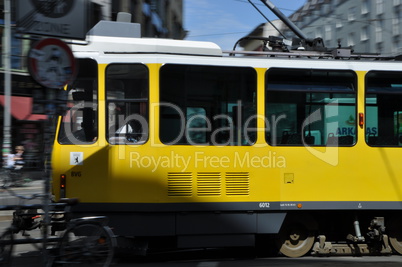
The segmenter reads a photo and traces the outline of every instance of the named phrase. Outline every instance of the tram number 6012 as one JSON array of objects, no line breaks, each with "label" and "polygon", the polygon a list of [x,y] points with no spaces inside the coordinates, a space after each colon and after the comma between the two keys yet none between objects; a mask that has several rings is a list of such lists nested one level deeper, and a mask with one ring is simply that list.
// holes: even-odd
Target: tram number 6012
[{"label": "tram number 6012", "polygon": [[266,202],[263,202],[259,203],[259,208],[270,208],[270,203]]}]

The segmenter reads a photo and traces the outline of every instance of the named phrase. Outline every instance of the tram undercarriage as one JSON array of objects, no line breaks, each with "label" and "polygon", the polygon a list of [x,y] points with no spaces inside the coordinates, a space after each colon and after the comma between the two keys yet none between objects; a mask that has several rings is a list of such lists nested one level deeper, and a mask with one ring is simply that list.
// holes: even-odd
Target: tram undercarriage
[{"label": "tram undercarriage", "polygon": [[371,212],[356,214],[349,212],[336,212],[336,214],[322,213],[317,212],[304,216],[296,216],[296,214],[291,214],[287,218],[277,236],[276,241],[280,253],[288,257],[299,257],[310,254],[314,256],[351,255],[357,256],[368,255],[379,255],[402,254],[402,231],[398,223],[401,218],[392,213],[388,213],[380,217],[373,216]]},{"label": "tram undercarriage", "polygon": [[[161,228],[157,230],[158,234],[154,236],[130,235],[131,237],[121,235],[119,239],[121,247],[130,248],[134,254],[145,255],[154,249],[184,249],[207,248],[244,247],[254,247],[264,255],[275,255],[279,254],[288,257],[300,257],[309,255],[316,256],[336,256],[341,255],[346,256],[381,255],[402,254],[402,230],[397,223],[402,219],[392,212],[380,214],[371,212],[355,213],[351,211],[335,211],[331,212],[288,213],[283,221],[282,226],[277,228],[277,233],[264,234],[241,232],[240,227],[236,233],[234,228],[228,230],[228,225],[222,227],[219,233],[219,225],[214,228],[217,222],[212,218],[223,215],[219,213],[205,215],[208,220],[200,220],[200,224],[210,222],[209,227],[203,229],[197,229],[198,224],[191,220],[187,220],[187,225],[183,225],[183,221],[175,221],[183,229],[188,229],[174,235],[163,235],[163,220],[158,220]],[[143,223],[143,228],[141,232],[152,232],[151,228],[146,231]],[[252,225],[251,221],[242,220],[244,224]],[[245,214],[239,216],[231,214],[231,218],[240,218]],[[141,216],[135,217],[138,225]],[[208,233],[201,233],[208,228]],[[116,225],[116,229],[124,227]],[[191,217],[192,213],[184,215]],[[382,216],[373,216],[375,213]],[[175,214],[176,218],[182,216]],[[280,216],[275,218],[280,221]],[[148,223],[148,227],[154,227]],[[198,213],[195,217],[200,218]],[[125,226],[131,225],[126,222]],[[258,220],[257,224],[262,222]]]}]

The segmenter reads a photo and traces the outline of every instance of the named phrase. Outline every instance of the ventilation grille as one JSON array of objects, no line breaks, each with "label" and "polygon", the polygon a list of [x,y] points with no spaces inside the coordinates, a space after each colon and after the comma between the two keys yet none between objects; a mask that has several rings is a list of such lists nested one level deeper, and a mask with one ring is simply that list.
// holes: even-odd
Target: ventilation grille
[{"label": "ventilation grille", "polygon": [[248,196],[249,194],[249,173],[247,172],[227,172],[225,177],[226,181],[226,195],[231,196],[239,196],[237,195]]},{"label": "ventilation grille", "polygon": [[170,172],[172,173],[168,173],[168,196],[176,196],[191,197],[192,195],[192,173],[190,172]]},{"label": "ventilation grille", "polygon": [[[250,181],[248,172],[225,172],[225,184],[222,186],[222,174],[219,172],[200,172],[196,173],[196,183],[193,185],[193,174],[190,172],[170,172],[168,175],[168,196],[175,197],[193,197],[193,186],[195,187],[194,191],[198,197],[221,196],[223,192],[228,196],[249,196],[250,192]],[[224,191],[223,186],[226,188],[226,192]]]},{"label": "ventilation grille", "polygon": [[200,172],[198,173],[197,174],[197,196],[220,196],[221,194],[221,174],[218,172]]}]

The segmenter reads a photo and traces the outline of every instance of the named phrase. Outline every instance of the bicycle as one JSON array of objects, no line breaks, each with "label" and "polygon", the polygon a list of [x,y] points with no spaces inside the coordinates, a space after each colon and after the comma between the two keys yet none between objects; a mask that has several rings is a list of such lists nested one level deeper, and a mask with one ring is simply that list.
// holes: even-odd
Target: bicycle
[{"label": "bicycle", "polygon": [[[3,209],[14,210],[11,225],[4,231],[0,237],[0,264],[9,264],[12,259],[12,254],[14,245],[23,244],[33,244],[35,248],[43,251],[44,259],[46,266],[52,266],[86,264],[104,266],[109,266],[113,259],[116,242],[112,231],[107,225],[107,217],[103,216],[72,218],[71,207],[78,203],[78,199],[61,199],[59,202],[50,204],[49,215],[50,221],[47,226],[46,219],[42,218],[46,213],[38,211],[44,209],[44,204],[16,205],[11,205],[0,207]],[[29,197],[19,195],[9,188],[1,187],[21,200],[26,201],[38,198],[43,198],[45,194],[35,194]],[[46,234],[49,226],[50,228],[51,236],[44,235],[40,238],[34,238],[30,235],[26,233],[35,229],[42,229]],[[17,233],[22,233],[21,237],[17,238]],[[57,237],[56,232],[60,233]],[[42,244],[41,248],[38,244]]]},{"label": "bicycle", "polygon": [[3,168],[1,172],[1,179],[2,185],[9,187],[21,187],[30,182],[31,180],[27,175],[27,174],[24,168]]}]

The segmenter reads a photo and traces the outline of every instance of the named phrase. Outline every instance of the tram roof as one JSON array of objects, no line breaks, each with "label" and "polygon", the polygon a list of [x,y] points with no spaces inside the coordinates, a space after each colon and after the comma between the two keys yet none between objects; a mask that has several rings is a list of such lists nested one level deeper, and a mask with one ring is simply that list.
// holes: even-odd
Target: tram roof
[{"label": "tram roof", "polygon": [[101,21],[92,29],[88,32],[87,39],[87,43],[82,45],[73,45],[71,49],[75,52],[101,52],[109,54],[121,54],[128,53],[132,54],[137,53],[163,54],[217,56],[222,57],[222,50],[217,44],[210,42],[191,41],[156,38],[141,38],[140,34],[138,31],[138,24],[132,23],[113,22],[107,21]]}]

